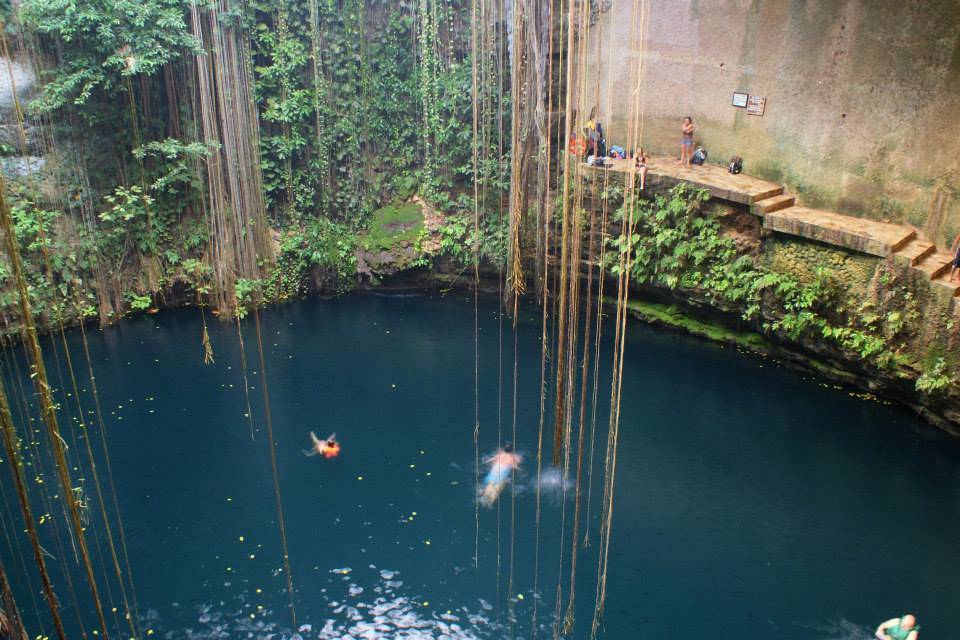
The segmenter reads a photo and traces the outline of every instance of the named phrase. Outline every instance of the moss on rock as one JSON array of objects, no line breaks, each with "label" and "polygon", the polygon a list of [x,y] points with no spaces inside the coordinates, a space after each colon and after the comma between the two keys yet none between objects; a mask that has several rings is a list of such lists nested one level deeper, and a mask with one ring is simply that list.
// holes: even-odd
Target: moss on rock
[{"label": "moss on rock", "polygon": [[[670,305],[640,300],[632,300],[627,305],[628,311],[631,315],[647,323],[675,328],[700,337],[754,351],[763,352],[768,351],[768,342],[760,335],[753,332],[742,332],[692,316],[676,305]],[[607,299],[606,303],[613,304],[613,300]]]}]

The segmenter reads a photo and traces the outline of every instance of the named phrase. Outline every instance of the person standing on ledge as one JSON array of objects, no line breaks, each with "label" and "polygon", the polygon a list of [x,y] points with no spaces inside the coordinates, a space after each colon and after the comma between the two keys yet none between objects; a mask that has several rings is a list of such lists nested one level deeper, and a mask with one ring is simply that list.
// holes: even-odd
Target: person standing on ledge
[{"label": "person standing on ledge", "polygon": [[951,266],[951,270],[949,279],[950,283],[954,281],[958,269],[960,269],[960,233],[958,233],[951,247],[951,252],[955,255]]},{"label": "person standing on ledge", "polygon": [[681,157],[677,164],[690,169],[690,162],[693,154],[694,132],[692,117],[688,116],[683,119],[681,146]]},{"label": "person standing on ledge", "polygon": [[645,190],[645,183],[648,170],[648,159],[642,147],[638,147],[635,153],[635,168],[636,172],[640,177],[640,189]]},{"label": "person standing on ledge", "polygon": [[879,625],[875,633],[875,637],[880,640],[917,640],[919,633],[919,626],[917,625],[915,616],[911,614],[906,614],[899,618],[893,618]]}]

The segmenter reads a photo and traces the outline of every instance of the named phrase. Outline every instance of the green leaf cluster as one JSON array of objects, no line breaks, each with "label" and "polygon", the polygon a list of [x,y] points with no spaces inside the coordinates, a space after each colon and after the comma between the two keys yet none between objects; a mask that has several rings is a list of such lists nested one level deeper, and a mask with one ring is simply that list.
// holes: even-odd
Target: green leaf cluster
[{"label": "green leaf cluster", "polygon": [[693,292],[722,308],[738,309],[743,319],[757,324],[758,329],[796,341],[806,338],[828,340],[843,350],[878,366],[888,366],[896,360],[890,339],[902,325],[900,316],[890,315],[883,326],[862,321],[858,314],[844,313],[843,287],[824,269],[818,269],[812,281],[801,281],[792,275],[771,270],[760,265],[752,256],[740,253],[734,241],[725,235],[717,218],[705,212],[703,206],[709,198],[708,193],[680,184],[665,194],[637,201],[631,218],[623,208],[617,214],[617,220],[626,228],[626,232],[610,240],[610,248],[605,257],[612,272],[618,273],[621,255],[628,251],[630,258],[630,277],[634,282]]}]

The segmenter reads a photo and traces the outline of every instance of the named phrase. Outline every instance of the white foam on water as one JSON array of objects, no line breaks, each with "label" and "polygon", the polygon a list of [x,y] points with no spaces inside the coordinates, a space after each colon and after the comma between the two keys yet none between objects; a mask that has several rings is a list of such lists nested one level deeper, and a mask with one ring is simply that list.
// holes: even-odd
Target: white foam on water
[{"label": "white foam on water", "polygon": [[531,488],[535,490],[539,487],[540,492],[554,498],[561,498],[565,490],[568,491],[573,488],[573,483],[568,479],[564,481],[563,474],[561,470],[554,468],[548,468],[540,474],[539,479],[534,478],[531,483]]},{"label": "white foam on water", "polygon": [[[321,628],[309,623],[301,624],[294,630],[283,626],[286,618],[286,608],[275,611],[257,607],[250,594],[237,594],[235,610],[222,601],[215,604],[200,604],[193,607],[196,616],[194,626],[176,629],[164,629],[163,621],[155,610],[148,610],[144,619],[158,636],[167,640],[224,640],[228,639],[263,640],[489,640],[503,637],[504,630],[483,614],[494,609],[486,600],[480,599],[481,611],[473,611],[465,606],[457,607],[458,616],[446,606],[442,611],[433,611],[428,603],[415,594],[401,593],[402,581],[393,579],[399,574],[396,570],[370,568],[376,586],[366,589],[353,582],[343,588],[331,588],[331,593],[340,590],[339,600],[323,595],[321,601],[298,606],[298,614],[309,619],[311,610],[325,609],[327,613]],[[351,572],[350,567],[330,571],[343,577]],[[377,596],[366,601],[360,598],[373,591]]]},{"label": "white foam on water", "polygon": [[868,627],[858,624],[846,619],[842,619],[834,621],[829,621],[825,624],[814,627],[811,636],[825,640],[861,640],[865,638],[869,638],[873,636],[873,630]]}]

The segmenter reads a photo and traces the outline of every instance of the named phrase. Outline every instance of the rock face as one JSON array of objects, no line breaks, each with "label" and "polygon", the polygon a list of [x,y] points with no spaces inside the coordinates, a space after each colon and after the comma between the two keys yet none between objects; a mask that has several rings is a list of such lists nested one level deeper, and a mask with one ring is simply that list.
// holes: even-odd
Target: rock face
[{"label": "rock face", "polygon": [[417,195],[404,202],[393,202],[374,212],[369,230],[360,239],[356,252],[358,275],[373,282],[381,278],[415,266],[423,259],[436,254],[440,249],[439,230],[443,221],[443,216]]},{"label": "rock face", "polygon": [[[780,0],[649,0],[645,34],[632,28],[640,2],[615,2],[591,30],[591,51],[586,76],[590,97],[599,85],[599,104],[584,104],[586,112],[596,106],[610,144],[625,144],[633,92],[639,86],[643,115],[642,143],[650,153],[678,154],[680,121],[687,114],[695,120],[697,143],[709,149],[711,159],[723,162],[736,153],[744,158],[744,172],[782,182],[808,206],[917,226],[940,245],[948,245],[960,228],[960,62],[960,4],[953,0],[931,0],[924,2],[878,2],[874,0],[809,0],[803,3]],[[734,91],[767,97],[764,116],[754,116],[730,104]],[[643,82],[636,71],[643,55]]]},{"label": "rock face", "polygon": [[4,112],[11,111],[14,107],[14,84],[16,89],[16,95],[23,106],[31,96],[36,82],[36,78],[32,68],[29,64],[16,59],[9,59],[0,55],[0,109]]},{"label": "rock face", "polygon": [[5,177],[14,180],[27,177],[41,171],[46,163],[42,155],[39,130],[28,121],[23,123],[23,140],[16,110],[18,103],[22,114],[26,115],[27,103],[33,98],[36,82],[36,77],[29,63],[16,59],[9,59],[0,55],[0,155],[0,169]]}]

